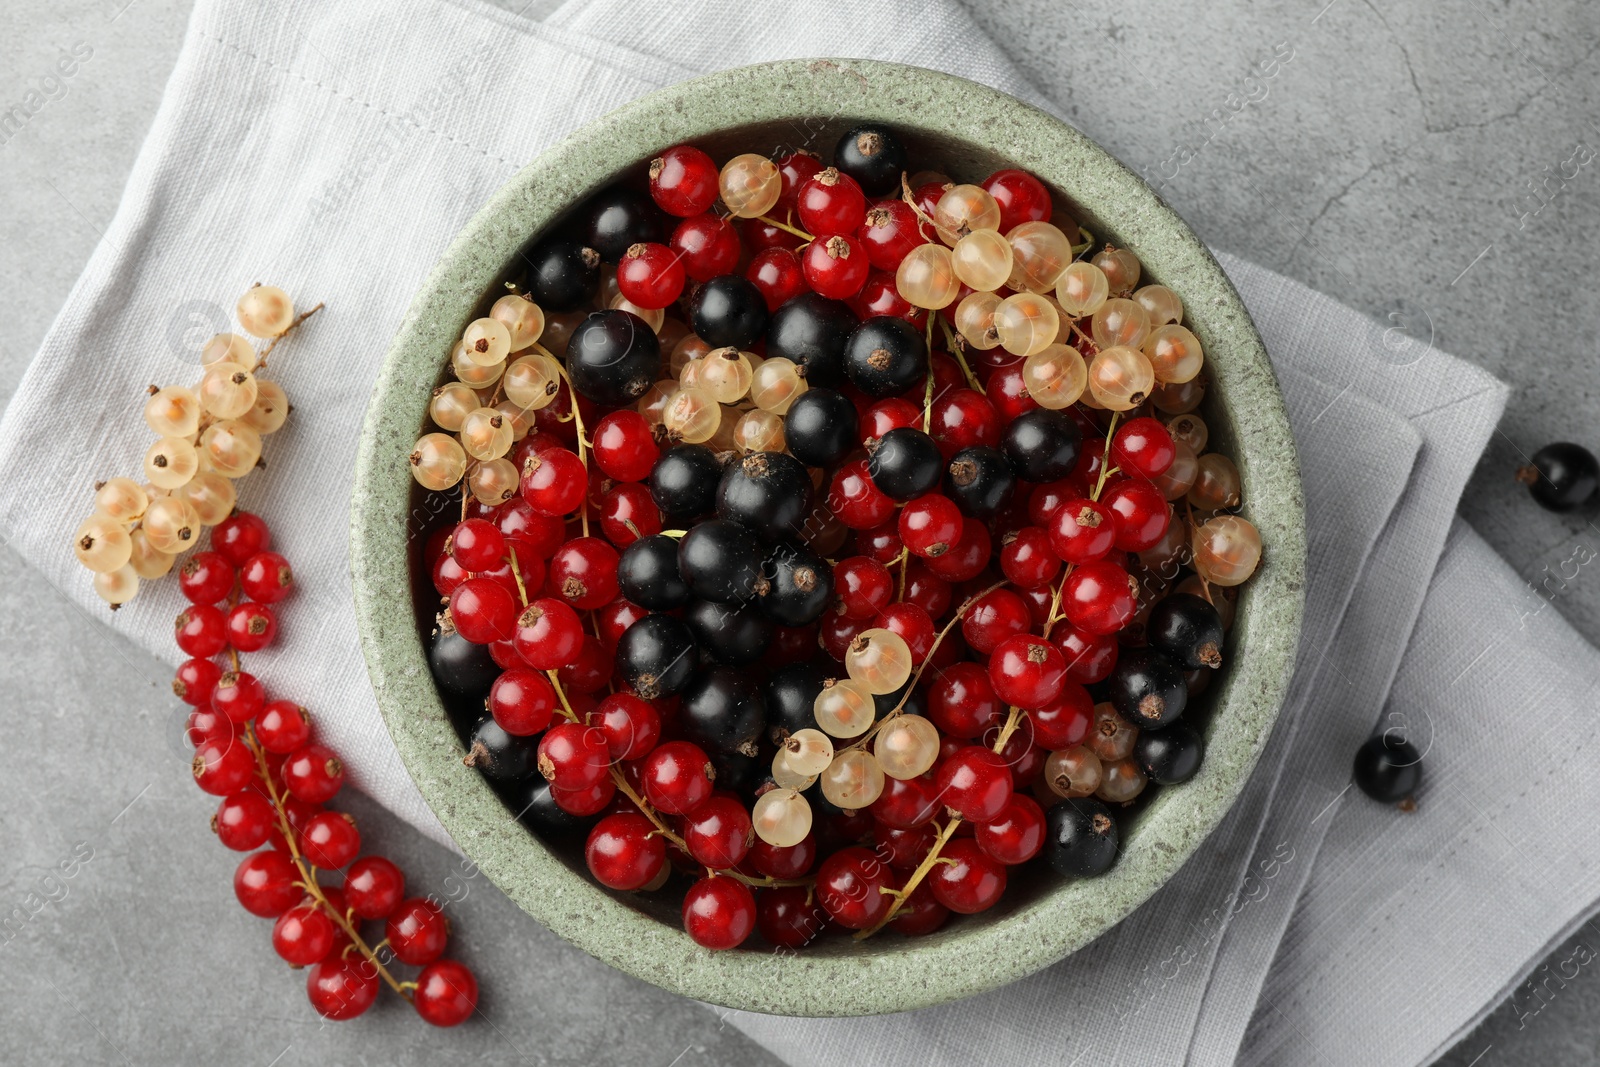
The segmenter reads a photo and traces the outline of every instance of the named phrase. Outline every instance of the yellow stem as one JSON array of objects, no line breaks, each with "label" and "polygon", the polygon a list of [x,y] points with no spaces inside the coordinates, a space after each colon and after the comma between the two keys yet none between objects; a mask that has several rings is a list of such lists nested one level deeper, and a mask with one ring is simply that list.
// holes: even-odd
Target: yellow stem
[{"label": "yellow stem", "polygon": [[268,355],[272,352],[278,342],[288,335],[291,331],[324,307],[324,303],[321,302],[298,316],[280,333],[271,339],[266,347],[259,355],[257,363],[257,369],[265,369]]},{"label": "yellow stem", "polygon": [[773,226],[807,242],[811,242],[816,239],[813,235],[786,223],[781,222],[766,215],[758,215],[756,220]]}]

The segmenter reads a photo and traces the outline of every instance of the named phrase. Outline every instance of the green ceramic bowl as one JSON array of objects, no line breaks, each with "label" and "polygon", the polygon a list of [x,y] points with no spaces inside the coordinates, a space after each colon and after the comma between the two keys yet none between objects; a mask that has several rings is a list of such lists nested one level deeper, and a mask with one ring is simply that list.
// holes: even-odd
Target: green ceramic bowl
[{"label": "green ceramic bowl", "polygon": [[[352,504],[351,555],[357,617],[372,682],[390,733],[422,793],[464,852],[521,907],[565,939],[625,972],[699,1000],[770,1013],[829,1016],[893,1012],[945,1002],[1005,984],[1061,959],[1106,931],[1146,900],[1202,843],[1236,798],[1263,747],[1285,691],[1300,625],[1304,559],[1303,506],[1294,450],[1278,388],[1258,335],[1231,284],[1192,232],[1140,179],[1070,126],[1009,96],[967,81],[924,69],[858,60],[781,62],[713,74],[656,93],[604,116],[541,155],[503,187],[454,241],[418,295],[387,356],[366,417]],[[1003,165],[1026,168],[1051,185],[1095,237],[1136,251],[1149,277],[1179,291],[1206,352],[1213,383],[1203,412],[1218,448],[1237,460],[1247,515],[1261,530],[1265,560],[1240,597],[1227,668],[1201,701],[1210,706],[1207,758],[1197,778],[1160,793],[1124,830],[1121,857],[1107,876],[1080,882],[1018,877],[1000,906],[923,938],[826,939],[797,955],[751,948],[713,954],[694,945],[680,927],[677,902],[608,892],[514,820],[477,773],[461,764],[462,751],[430,678],[412,607],[417,582],[413,537],[427,519],[404,460],[425,422],[427,403],[455,340],[502,280],[515,274],[518,249],[590,194],[675,143],[694,142],[718,158],[779,145],[811,147],[826,155],[842,131],[863,119],[887,123],[904,135],[915,160],[933,161],[958,180],[977,180]]]}]

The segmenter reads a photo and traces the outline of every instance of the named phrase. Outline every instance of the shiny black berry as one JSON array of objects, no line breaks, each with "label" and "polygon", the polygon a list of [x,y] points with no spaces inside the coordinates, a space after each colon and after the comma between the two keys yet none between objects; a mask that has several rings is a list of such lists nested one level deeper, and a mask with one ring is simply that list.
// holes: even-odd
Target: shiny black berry
[{"label": "shiny black berry", "polygon": [[596,250],[577,241],[561,238],[552,238],[540,242],[522,255],[528,269],[523,284],[525,295],[547,312],[567,312],[577,310],[589,304],[594,299],[599,281],[600,254]]},{"label": "shiny black berry", "polygon": [[652,611],[665,611],[684,606],[692,600],[691,591],[679,573],[677,562],[678,545],[675,539],[659,534],[636,540],[620,553],[617,576],[622,595],[632,602]]},{"label": "shiny black berry", "polygon": [[1220,666],[1224,631],[1220,615],[1212,604],[1201,597],[1191,594],[1180,593],[1171,595],[1156,603],[1149,614],[1145,631],[1149,645],[1171,655],[1185,671],[1203,667],[1214,668]]},{"label": "shiny black berry", "polygon": [[539,776],[518,792],[508,794],[508,800],[516,812],[516,816],[523,824],[546,838],[570,838],[586,831],[595,819],[572,815],[558,806],[550,790],[550,783]]},{"label": "shiny black berry", "polygon": [[652,468],[649,478],[649,487],[652,498],[664,516],[673,520],[681,525],[713,510],[722,474],[722,465],[711,448],[700,444],[679,444],[665,451]]},{"label": "shiny black berry", "polygon": [[691,629],[680,619],[666,614],[650,614],[629,626],[618,640],[615,655],[616,672],[639,696],[649,700],[679,692],[688,682],[698,662],[697,651]]},{"label": "shiny black berry", "polygon": [[758,750],[759,739],[765,727],[765,710],[760,688],[748,672],[718,666],[700,670],[684,690],[679,708],[677,722],[685,737],[711,752],[754,756]]},{"label": "shiny black berry", "polygon": [[668,231],[664,214],[646,194],[628,188],[614,187],[597,194],[588,201],[587,241],[590,246],[597,250],[604,262],[617,263],[629,247],[635,243],[665,242]]},{"label": "shiny black berry", "polygon": [[429,666],[437,686],[445,698],[461,698],[466,702],[476,703],[481,711],[481,702],[502,671],[494,662],[487,645],[474,644],[451,628],[436,631],[430,639]]},{"label": "shiny black berry", "polygon": [[844,352],[845,372],[853,384],[872,397],[881,398],[903,393],[926,378],[928,371],[928,353],[922,332],[905,319],[891,316],[877,316],[864,321],[849,335]]},{"label": "shiny black berry", "polygon": [[834,387],[845,381],[843,355],[846,342],[860,320],[845,303],[808,292],[792,298],[772,313],[766,332],[766,358],[785,357],[797,364],[810,387]]},{"label": "shiny black berry", "polygon": [[945,469],[944,484],[945,492],[966,515],[982,518],[995,514],[1009,503],[1017,481],[1005,455],[995,448],[979,445],[960,450],[954,454]]},{"label": "shiny black berry", "polygon": [[808,549],[780,545],[769,560],[765,572],[770,587],[760,599],[761,610],[768,618],[782,626],[791,627],[805,626],[817,620],[832,601],[834,589],[831,566],[825,560]]},{"label": "shiny black berry", "polygon": [[1094,798],[1066,799],[1050,808],[1046,815],[1047,827],[1044,854],[1047,861],[1058,873],[1070,877],[1091,877],[1104,873],[1115,862],[1119,841],[1119,830],[1107,806]]},{"label": "shiny black berry", "polygon": [[1545,446],[1534,453],[1529,464],[1518,469],[1517,478],[1527,486],[1536,503],[1552,511],[1568,511],[1583,505],[1593,497],[1600,482],[1600,463],[1590,451],[1579,445],[1568,442],[1557,442]]},{"label": "shiny black berry", "polygon": [[794,400],[785,416],[785,442],[790,452],[804,463],[814,467],[831,467],[861,443],[859,435],[859,416],[854,404],[841,393],[829,388],[811,388]]},{"label": "shiny black berry", "polygon": [[1071,473],[1077,461],[1081,445],[1081,432],[1075,419],[1064,410],[1035,408],[1015,418],[1006,429],[1002,441],[1002,448],[1017,477],[1022,480],[1038,483],[1060,479]]},{"label": "shiny black berry", "polygon": [[717,495],[717,514],[722,518],[739,522],[770,542],[803,536],[811,512],[814,487],[805,465],[794,457],[780,452],[752,452],[729,464],[723,472]]},{"label": "shiny black berry", "polygon": [[814,703],[828,675],[813,662],[787,664],[774,671],[762,688],[769,729],[769,739],[776,745],[786,737],[802,729],[817,729],[818,725],[814,715]]},{"label": "shiny black berry", "polygon": [[1409,742],[1390,731],[1367,739],[1357,751],[1353,766],[1353,777],[1358,787],[1372,799],[1388,803],[1404,802],[1414,797],[1422,780],[1421,753]]},{"label": "shiny black berry", "polygon": [[505,785],[526,780],[536,773],[537,739],[510,735],[493,718],[485,716],[474,728],[467,742],[467,752],[462,761],[496,784]]},{"label": "shiny black berry", "polygon": [[768,325],[768,313],[764,297],[756,286],[741,275],[724,275],[707,281],[696,290],[691,300],[691,321],[695,332],[713,349],[731,346],[746,351],[762,336]]},{"label": "shiny black berry", "polygon": [[867,444],[869,455],[867,470],[875,486],[892,499],[903,502],[932,491],[939,485],[944,465],[942,455],[931,437],[920,430],[910,427],[898,427],[887,432],[880,438]]},{"label": "shiny black berry", "polygon": [[620,407],[633,405],[660,376],[662,364],[659,340],[648,324],[631,312],[615,309],[593,312],[577,326],[569,342],[565,362],[574,387],[579,394],[603,406]]},{"label": "shiny black berry", "polygon": [[863,125],[843,134],[835,147],[834,164],[837,169],[856,180],[868,197],[880,197],[899,192],[902,172],[907,170],[908,159],[906,151],[897,137],[887,128],[879,125]]},{"label": "shiny black berry", "polygon": [[752,600],[766,585],[762,572],[764,553],[760,542],[752,532],[740,524],[724,520],[710,520],[695,525],[679,541],[678,570],[697,598],[728,604],[737,604]]},{"label": "shiny black berry", "polygon": [[1204,737],[1187,722],[1179,721],[1159,730],[1145,730],[1140,732],[1135,742],[1133,757],[1153,782],[1163,785],[1173,785],[1188,781],[1198,770],[1202,761],[1204,749]]},{"label": "shiny black berry", "polygon": [[762,783],[769,778],[771,760],[737,753],[726,754],[718,752],[709,752],[716,774],[715,781],[718,789],[735,792],[749,802],[753,802]]},{"label": "shiny black berry", "polygon": [[755,603],[726,604],[703,600],[694,602],[685,610],[684,617],[694,635],[698,646],[719,663],[731,665],[745,665],[761,660],[770,645],[772,637],[772,625]]},{"label": "shiny black berry", "polygon": [[1170,655],[1152,648],[1126,648],[1120,651],[1116,664],[1107,682],[1110,701],[1119,715],[1142,729],[1158,729],[1177,719],[1185,709],[1188,692],[1182,669]]}]

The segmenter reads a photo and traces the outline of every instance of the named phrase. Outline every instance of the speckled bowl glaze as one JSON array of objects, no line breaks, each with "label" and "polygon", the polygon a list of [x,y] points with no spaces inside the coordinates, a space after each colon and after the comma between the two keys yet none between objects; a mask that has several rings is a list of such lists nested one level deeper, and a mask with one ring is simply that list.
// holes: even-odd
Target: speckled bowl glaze
[{"label": "speckled bowl glaze", "polygon": [[[1088,943],[1137,908],[1197,849],[1235,800],[1268,737],[1287,685],[1301,617],[1304,553],[1303,506],[1294,450],[1277,384],[1258,336],[1232,285],[1193,233],[1140,179],[1073,128],[1011,97],[964,80],[920,68],[853,60],[786,61],[718,73],[665,89],[604,116],[541,155],[498,192],[452,244],[410,308],[372,393],[355,479],[350,547],[357,616],[370,674],[389,731],[423,795],[464,852],[514,901],[560,936],[627,973],[691,997],[737,1008],[804,1016],[858,1015],[920,1008],[988,990],[1037,971]],[[414,612],[416,536],[426,522],[406,462],[453,343],[502,280],[515,276],[519,248],[592,193],[676,142],[694,142],[718,158],[779,145],[814,148],[826,156],[844,129],[865,119],[889,124],[904,136],[913,155],[962,180],[977,180],[1002,165],[1026,168],[1054,187],[1096,238],[1135,250],[1149,276],[1182,294],[1191,327],[1204,344],[1213,383],[1203,410],[1216,442],[1240,467],[1246,515],[1259,527],[1265,547],[1264,563],[1240,596],[1228,667],[1202,699],[1211,706],[1206,762],[1196,779],[1162,792],[1124,829],[1122,855],[1108,875],[1084,882],[1017,876],[1001,905],[925,937],[827,938],[797,955],[752,948],[716,953],[697,947],[680,928],[677,902],[609,893],[517,822],[477,773],[461,764],[462,750],[431,681]]]}]

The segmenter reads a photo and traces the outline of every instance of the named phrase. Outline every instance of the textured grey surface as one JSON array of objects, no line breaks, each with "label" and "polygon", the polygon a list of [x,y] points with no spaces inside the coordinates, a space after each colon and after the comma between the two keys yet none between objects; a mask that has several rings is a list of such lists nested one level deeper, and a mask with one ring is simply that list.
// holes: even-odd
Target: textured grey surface
[{"label": "textured grey surface", "polygon": [[[1146,175],[1209,243],[1255,259],[1388,321],[1396,361],[1431,343],[1482,364],[1518,388],[1463,506],[1463,513],[1532,581],[1599,534],[1590,514],[1561,518],[1533,509],[1508,477],[1520,455],[1555,437],[1599,443],[1593,334],[1600,298],[1591,281],[1599,267],[1600,9],[1582,0],[1450,0],[1401,6],[1389,0],[1226,0],[1200,6],[1175,0],[973,0],[979,18],[1088,134]],[[7,762],[0,784],[0,899],[5,911],[53,896],[13,940],[0,942],[0,1063],[415,1063],[470,1056],[497,1063],[771,1064],[745,1039],[667,995],[598,967],[547,937],[531,952],[530,921],[481,879],[468,879],[458,927],[462,953],[494,980],[483,1005],[493,1023],[443,1035],[407,1019],[393,1001],[353,1027],[320,1027],[267,945],[267,925],[240,912],[225,889],[235,858],[206,838],[207,805],[186,781],[162,667],[88,621],[13,556],[0,548],[0,693]],[[8,397],[113,210],[182,40],[186,0],[75,0],[46,7],[5,0],[0,3],[0,106],[21,102],[78,42],[94,50],[16,134],[0,134],[0,284],[8,314],[0,339],[0,396]],[[1453,1067],[1600,1063],[1600,985],[1584,972],[1516,998],[1444,1060]],[[443,891],[455,859],[352,799],[367,837],[397,858],[418,885]],[[1600,640],[1600,584],[1586,574],[1553,592],[1555,607]],[[45,881],[66,860],[75,876]],[[94,858],[70,863],[80,841]]]}]

